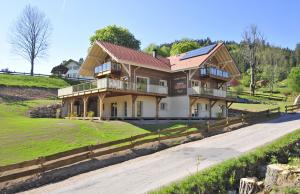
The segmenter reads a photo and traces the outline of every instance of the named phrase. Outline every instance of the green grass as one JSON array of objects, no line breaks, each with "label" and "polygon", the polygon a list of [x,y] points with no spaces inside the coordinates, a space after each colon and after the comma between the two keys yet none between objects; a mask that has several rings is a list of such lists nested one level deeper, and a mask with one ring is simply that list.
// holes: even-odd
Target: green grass
[{"label": "green grass", "polygon": [[55,103],[55,100],[31,100],[33,101],[28,101],[8,103],[0,103],[0,165],[5,165],[19,162],[67,150],[82,146],[106,142],[123,138],[138,134],[145,133],[158,129],[158,128],[177,127],[183,126],[183,124],[171,123],[173,124],[151,125],[134,125],[128,122],[114,121],[108,121],[99,123],[95,122],[63,119],[31,118],[26,117],[26,113],[28,109],[37,106]]},{"label": "green grass", "polygon": [[280,111],[283,112],[285,111],[285,106],[293,104],[293,100],[292,98],[288,98],[286,102],[285,101],[281,101],[269,100],[265,98],[255,96],[245,95],[239,95],[239,97],[248,99],[254,101],[258,101],[261,103],[259,104],[255,104],[237,103],[233,103],[231,107],[230,108],[234,109],[250,111],[257,112],[257,111],[261,111],[278,107],[280,107]]},{"label": "green grass", "polygon": [[286,135],[275,141],[265,146],[259,148],[253,151],[243,155],[237,158],[231,159],[207,169],[194,174],[180,181],[164,187],[152,192],[152,194],[162,194],[171,193],[175,194],[180,193],[204,193],[204,191],[207,193],[226,193],[226,190],[231,190],[237,186],[240,178],[244,177],[249,176],[248,172],[249,168],[254,168],[257,161],[268,160],[273,157],[271,156],[285,153],[288,158],[288,153],[282,151],[283,149],[296,142],[300,140],[300,129],[296,131]]},{"label": "green grass", "polygon": [[12,86],[16,86],[35,87],[54,88],[60,88],[65,87],[70,85],[65,81],[62,79],[57,78],[41,77],[30,76],[20,75],[10,75],[0,74],[0,85]]}]

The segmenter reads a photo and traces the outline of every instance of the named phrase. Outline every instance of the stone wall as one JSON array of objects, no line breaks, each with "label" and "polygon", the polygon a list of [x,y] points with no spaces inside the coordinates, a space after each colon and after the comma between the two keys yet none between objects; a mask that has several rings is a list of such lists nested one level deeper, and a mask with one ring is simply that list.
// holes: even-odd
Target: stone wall
[{"label": "stone wall", "polygon": [[10,86],[0,85],[0,98],[2,98],[5,100],[12,101],[25,100],[29,100],[47,98],[56,98],[57,96],[57,89],[53,88],[30,87]]},{"label": "stone wall", "polygon": [[61,104],[53,104],[55,105],[50,105],[39,107],[33,109],[28,111],[28,113],[29,117],[34,118],[60,118],[61,116]]}]

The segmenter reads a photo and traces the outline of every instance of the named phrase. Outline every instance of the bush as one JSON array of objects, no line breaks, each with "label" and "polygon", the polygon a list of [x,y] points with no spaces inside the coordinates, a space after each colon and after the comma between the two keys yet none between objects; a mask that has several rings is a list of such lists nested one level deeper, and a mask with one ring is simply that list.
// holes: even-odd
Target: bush
[{"label": "bush", "polygon": [[299,93],[300,91],[300,67],[295,67],[293,68],[292,68],[290,73],[288,77],[288,86],[295,92]]},{"label": "bush", "polygon": [[233,88],[234,90],[237,94],[237,95],[241,95],[243,93],[244,89],[243,85],[238,85],[240,86],[237,86]]}]

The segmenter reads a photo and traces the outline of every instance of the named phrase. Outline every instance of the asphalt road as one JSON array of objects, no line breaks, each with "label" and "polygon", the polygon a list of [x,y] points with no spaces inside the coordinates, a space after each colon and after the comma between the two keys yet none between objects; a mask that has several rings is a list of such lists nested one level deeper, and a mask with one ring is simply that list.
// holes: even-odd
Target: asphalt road
[{"label": "asphalt road", "polygon": [[283,116],[267,123],[257,124],[239,129],[228,133],[218,135],[194,142],[181,145],[152,154],[90,172],[76,176],[60,182],[48,185],[25,192],[27,193],[70,193],[75,194],[79,193],[127,194],[144,193],[182,178],[195,172],[210,166],[236,156],[267,143],[299,128],[300,128],[300,114],[292,114],[294,115]]}]

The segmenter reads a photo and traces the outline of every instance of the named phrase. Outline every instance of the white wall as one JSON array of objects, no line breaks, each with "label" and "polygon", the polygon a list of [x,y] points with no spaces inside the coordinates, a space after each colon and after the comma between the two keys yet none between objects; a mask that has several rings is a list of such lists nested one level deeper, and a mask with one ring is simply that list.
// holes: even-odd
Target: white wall
[{"label": "white wall", "polygon": [[164,98],[161,100],[161,104],[162,102],[167,103],[167,111],[159,111],[159,117],[188,117],[189,113],[189,100],[188,96],[177,96],[175,97],[170,97]]},{"label": "white wall", "polygon": [[73,62],[68,63],[67,68],[69,69],[67,73],[66,74],[67,77],[71,77],[78,78],[79,76],[79,71],[80,65],[79,65],[76,63],[72,61]]},{"label": "white wall", "polygon": [[103,116],[106,117],[110,117],[111,115],[111,103],[117,102],[117,113],[118,117],[125,117],[124,112],[124,106],[125,100],[127,103],[127,117],[131,117],[132,115],[132,100],[130,95],[125,95],[127,96],[121,96],[105,98],[104,101],[104,109]]}]

